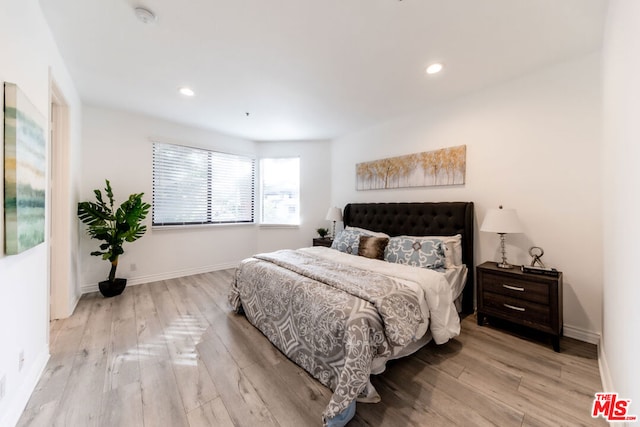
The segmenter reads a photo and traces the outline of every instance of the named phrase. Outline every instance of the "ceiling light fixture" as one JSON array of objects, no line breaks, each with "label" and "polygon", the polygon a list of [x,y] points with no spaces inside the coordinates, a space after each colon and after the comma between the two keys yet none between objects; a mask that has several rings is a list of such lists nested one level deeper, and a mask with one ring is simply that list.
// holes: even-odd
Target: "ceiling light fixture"
[{"label": "ceiling light fixture", "polygon": [[196,94],[195,93],[191,88],[187,87],[181,87],[179,90],[180,94],[181,94],[188,97],[192,97]]},{"label": "ceiling light fixture", "polygon": [[156,22],[157,21],[157,17],[156,16],[153,12],[146,8],[139,6],[134,9],[135,15],[139,21],[140,21],[145,24],[151,24]]},{"label": "ceiling light fixture", "polygon": [[434,74],[439,73],[443,68],[443,64],[441,63],[434,63],[430,65],[429,65],[426,70],[426,73],[431,75]]}]

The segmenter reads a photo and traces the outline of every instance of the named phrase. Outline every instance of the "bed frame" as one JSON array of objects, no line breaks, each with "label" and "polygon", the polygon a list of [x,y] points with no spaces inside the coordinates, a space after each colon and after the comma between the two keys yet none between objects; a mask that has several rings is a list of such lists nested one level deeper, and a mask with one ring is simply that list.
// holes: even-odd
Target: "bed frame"
[{"label": "bed frame", "polygon": [[474,202],[425,202],[423,203],[357,203],[347,204],[344,209],[344,225],[363,228],[374,231],[383,232],[393,236],[403,235],[418,236],[448,236],[458,234],[462,234],[462,261],[468,266],[467,281],[463,291],[462,306],[462,314],[471,314],[474,310],[474,272],[475,268],[474,259]]}]

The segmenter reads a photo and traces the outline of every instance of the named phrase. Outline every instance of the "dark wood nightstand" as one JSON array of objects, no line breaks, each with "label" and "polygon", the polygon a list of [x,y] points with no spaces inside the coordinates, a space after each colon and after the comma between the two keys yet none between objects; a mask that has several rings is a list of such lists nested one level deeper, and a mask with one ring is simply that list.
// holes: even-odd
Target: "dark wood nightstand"
[{"label": "dark wood nightstand", "polygon": [[562,273],[557,278],[540,274],[523,273],[518,265],[511,269],[498,268],[495,262],[486,262],[476,267],[477,279],[477,325],[482,325],[486,316],[498,318],[544,332],[551,335],[554,350],[559,353],[559,339],[562,334],[563,318]]},{"label": "dark wood nightstand", "polygon": [[314,238],[313,241],[313,246],[318,246],[331,247],[333,240],[332,238]]}]

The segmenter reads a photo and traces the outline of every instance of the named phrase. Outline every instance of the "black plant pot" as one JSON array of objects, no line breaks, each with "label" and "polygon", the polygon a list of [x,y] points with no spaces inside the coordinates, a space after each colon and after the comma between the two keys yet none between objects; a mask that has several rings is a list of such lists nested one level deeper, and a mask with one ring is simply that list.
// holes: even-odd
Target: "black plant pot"
[{"label": "black plant pot", "polygon": [[127,283],[127,279],[117,278],[112,281],[108,281],[110,280],[99,282],[99,289],[102,295],[107,298],[112,297],[119,295],[123,292],[125,288]]}]

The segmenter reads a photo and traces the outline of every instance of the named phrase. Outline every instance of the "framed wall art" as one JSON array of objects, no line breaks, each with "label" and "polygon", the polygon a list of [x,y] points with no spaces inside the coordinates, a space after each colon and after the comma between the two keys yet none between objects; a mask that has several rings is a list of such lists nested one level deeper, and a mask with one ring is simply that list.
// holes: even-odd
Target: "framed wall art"
[{"label": "framed wall art", "polygon": [[4,83],[4,168],[5,254],[10,255],[17,254],[44,242],[45,232],[46,142],[45,132],[46,124],[44,117],[20,90],[16,84]]},{"label": "framed wall art", "polygon": [[465,183],[466,164],[466,144],[437,150],[389,158],[356,164],[356,190],[388,189],[410,187],[453,185],[460,185]]}]

